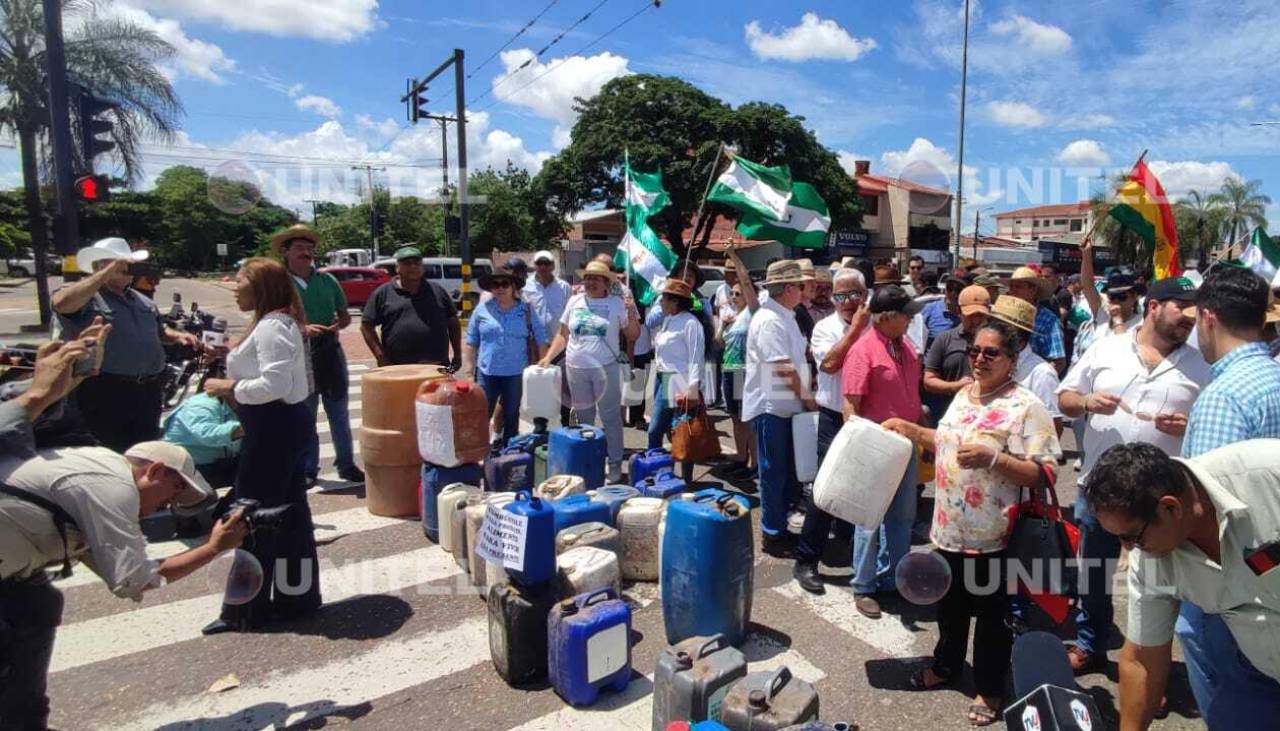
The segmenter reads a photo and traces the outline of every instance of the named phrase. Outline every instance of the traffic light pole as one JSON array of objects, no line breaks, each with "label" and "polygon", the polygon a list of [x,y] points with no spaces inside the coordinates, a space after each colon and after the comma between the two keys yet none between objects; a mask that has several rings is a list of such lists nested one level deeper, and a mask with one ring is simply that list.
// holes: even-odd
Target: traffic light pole
[{"label": "traffic light pole", "polygon": [[[62,24],[62,3],[58,0],[43,0],[51,133],[51,137],[57,198],[57,212],[54,222],[55,251],[64,256],[73,254],[79,242],[78,210],[74,192],[74,161],[69,111],[68,86]],[[46,245],[42,237],[33,237],[33,254],[41,328],[47,328],[51,321]]]}]

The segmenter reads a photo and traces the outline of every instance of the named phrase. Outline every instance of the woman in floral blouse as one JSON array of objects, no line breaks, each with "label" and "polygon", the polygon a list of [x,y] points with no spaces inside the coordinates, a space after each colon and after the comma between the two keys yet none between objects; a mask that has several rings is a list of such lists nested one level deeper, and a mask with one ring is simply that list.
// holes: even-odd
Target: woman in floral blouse
[{"label": "woman in floral blouse", "polygon": [[1009,323],[992,319],[978,331],[968,353],[975,383],[958,393],[935,430],[893,418],[882,425],[936,452],[936,504],[930,537],[951,568],[952,584],[937,606],[939,637],[932,666],[918,671],[911,680],[914,687],[931,690],[958,677],[967,653],[970,615],[976,615],[974,673],[977,695],[968,712],[971,725],[988,725],[997,719],[1012,647],[1012,635],[1005,623],[1008,602],[1002,568],[1009,523],[1005,510],[1018,502],[1020,486],[1037,486],[1042,464],[1055,465],[1061,454],[1053,421],[1037,397],[1011,379],[1027,334]]}]

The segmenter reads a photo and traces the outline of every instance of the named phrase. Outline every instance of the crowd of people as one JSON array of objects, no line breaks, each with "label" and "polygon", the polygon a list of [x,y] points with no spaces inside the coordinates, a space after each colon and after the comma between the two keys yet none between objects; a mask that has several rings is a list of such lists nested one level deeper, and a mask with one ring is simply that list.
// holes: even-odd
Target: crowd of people
[{"label": "crowd of people", "polygon": [[[563,369],[562,424],[600,424],[607,441],[607,482],[623,482],[625,428],[644,429],[650,449],[666,445],[683,416],[719,406],[736,449],[711,471],[740,491],[759,496],[762,550],[793,562],[793,577],[809,593],[827,590],[820,564],[850,567],[855,608],[870,621],[880,620],[896,590],[897,565],[910,553],[923,481],[935,485],[928,537],[955,579],[937,604],[939,638],[932,662],[910,677],[922,691],[956,682],[968,653],[972,617],[975,698],[966,715],[974,726],[994,723],[1003,705],[1013,637],[1034,609],[1018,597],[975,590],[1006,577],[1010,510],[1025,493],[1073,469],[1080,491],[1072,515],[1081,532],[1077,635],[1067,651],[1074,670],[1085,673],[1105,663],[1113,617],[1112,574],[1122,550],[1129,550],[1129,625],[1119,660],[1122,729],[1143,729],[1160,709],[1175,636],[1179,638],[1200,710],[1211,729],[1252,728],[1249,719],[1280,717],[1280,442],[1254,442],[1280,436],[1280,367],[1275,328],[1280,316],[1268,283],[1248,269],[1223,262],[1203,276],[1148,280],[1121,268],[1096,276],[1087,240],[1080,273],[1063,278],[1050,266],[1020,267],[1002,279],[978,265],[937,273],[913,256],[903,277],[894,261],[785,259],[770,262],[757,283],[734,245],[726,246],[725,280],[712,297],[702,295],[703,271],[691,260],[679,260],[651,303],[641,304],[608,254],[591,260],[568,282],[550,251],[512,258],[478,280],[483,294],[463,325],[456,302],[424,274],[421,250],[409,245],[395,251],[396,275],[365,303],[359,329],[377,365],[433,362],[478,382],[487,397],[495,442],[518,434],[523,372],[532,365]],[[40,352],[33,375],[0,404],[0,623],[7,624],[9,680],[0,692],[0,718],[39,728],[48,714],[43,684],[62,601],[44,569],[83,559],[118,595],[132,598],[205,565],[220,551],[244,545],[264,567],[264,589],[249,604],[226,605],[205,633],[251,630],[312,614],[321,604],[313,527],[305,493],[321,471],[316,420],[324,407],[341,479],[362,482],[349,431],[347,362],[338,334],[353,321],[340,285],[314,265],[318,235],[297,225],[271,240],[276,257],[249,259],[236,275],[235,302],[252,320],[236,343],[212,353],[226,365],[162,421],[158,377],[166,341],[200,347],[189,334],[166,329],[153,302],[130,287],[130,264],[143,258],[120,239],[107,239],[81,252],[80,262],[94,273],[54,293],[59,337]],[[797,476],[793,416],[816,411],[819,461],[849,419],[866,419],[913,442],[915,449],[880,525],[851,526],[817,508]],[[148,559],[137,518],[169,505],[177,515],[203,515],[207,543],[161,562]],[[246,498],[266,507],[293,506],[270,533],[251,533],[225,500]],[[624,399],[652,369],[651,406]],[[1060,438],[1071,428],[1078,458],[1069,465]],[[687,458],[680,469],[691,484],[696,464]],[[234,485],[220,504],[214,486]]]}]

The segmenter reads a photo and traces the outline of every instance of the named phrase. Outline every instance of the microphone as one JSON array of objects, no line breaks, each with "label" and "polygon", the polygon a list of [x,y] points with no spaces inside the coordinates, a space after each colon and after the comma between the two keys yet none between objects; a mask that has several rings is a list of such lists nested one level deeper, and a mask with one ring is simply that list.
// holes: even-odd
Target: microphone
[{"label": "microphone", "polygon": [[1011,731],[1092,731],[1095,727],[1100,731],[1104,730],[1104,722],[1092,697],[1078,690],[1065,648],[1060,639],[1053,634],[1039,631],[1022,634],[1015,642],[1012,654],[1012,669],[1015,695],[1020,699],[1004,710],[1005,727]]}]

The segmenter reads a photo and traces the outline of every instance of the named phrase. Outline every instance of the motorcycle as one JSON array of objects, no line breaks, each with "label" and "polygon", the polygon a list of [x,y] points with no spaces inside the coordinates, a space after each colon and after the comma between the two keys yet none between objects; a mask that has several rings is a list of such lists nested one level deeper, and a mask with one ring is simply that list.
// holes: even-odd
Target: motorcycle
[{"label": "motorcycle", "polygon": [[[185,398],[193,383],[199,383],[206,374],[219,375],[225,367],[220,357],[210,357],[201,350],[177,343],[166,343],[164,347],[165,355],[165,366],[162,376],[163,407],[167,410],[173,408]],[[167,327],[178,331],[190,333],[203,340],[205,330],[213,329],[214,316],[200,309],[198,303],[193,301],[188,312],[183,307],[181,293],[175,292],[170,310],[161,317]]]}]

